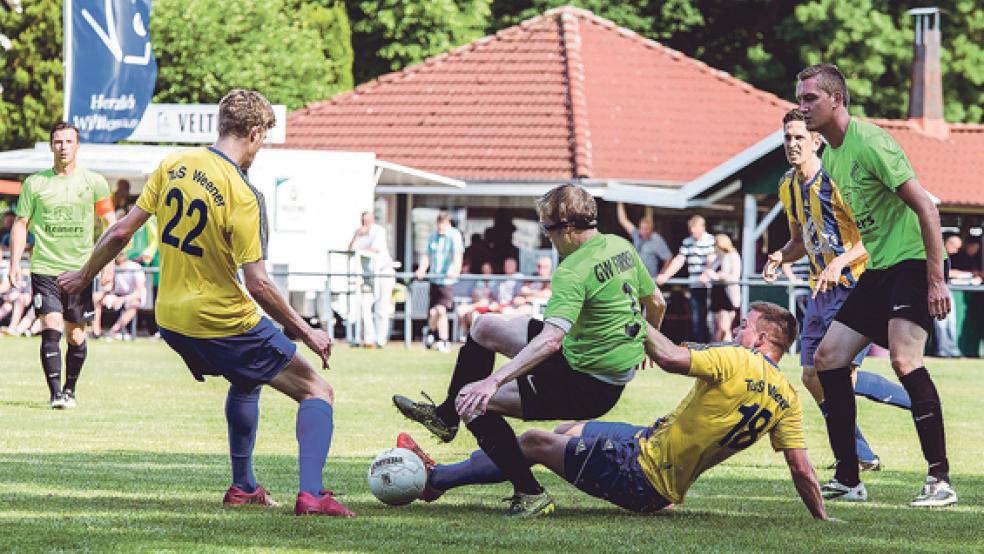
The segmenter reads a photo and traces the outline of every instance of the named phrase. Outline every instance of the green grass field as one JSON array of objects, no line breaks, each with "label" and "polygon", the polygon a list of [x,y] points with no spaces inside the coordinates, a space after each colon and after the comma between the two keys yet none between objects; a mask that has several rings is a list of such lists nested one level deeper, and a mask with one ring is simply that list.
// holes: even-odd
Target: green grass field
[{"label": "green grass field", "polygon": [[[296,482],[295,404],[271,389],[264,391],[254,467],[260,480],[284,506],[277,508],[224,509],[220,501],[229,481],[224,414],[225,382],[217,378],[199,385],[163,342],[93,343],[79,389],[79,408],[69,411],[50,411],[37,356],[38,339],[1,338],[0,355],[0,551],[358,551],[618,551],[817,551],[821,552],[984,551],[984,472],[980,442],[984,434],[980,361],[929,361],[945,405],[951,467],[961,504],[948,510],[913,510],[906,505],[920,487],[925,469],[909,413],[859,400],[859,417],[864,431],[888,468],[865,476],[872,500],[864,505],[829,505],[829,511],[846,524],[814,522],[796,495],[781,456],[772,452],[766,439],[707,474],[693,486],[684,505],[657,518],[637,516],[586,496],[546,471],[538,473],[559,504],[555,515],[530,521],[508,521],[502,517],[509,485],[457,489],[435,503],[390,509],[369,494],[365,473],[374,454],[391,445],[398,431],[410,429],[438,461],[455,461],[476,447],[467,433],[445,446],[401,418],[388,400],[394,392],[415,395],[421,388],[441,398],[454,356],[393,345],[383,351],[357,351],[338,345],[328,377],[336,389],[335,434],[325,480],[359,516],[353,520],[291,516]],[[689,379],[652,370],[639,374],[608,419],[646,423],[671,410],[690,387]],[[815,467],[822,468],[832,461],[818,410],[804,399],[808,442]],[[791,355],[782,363],[788,377],[798,385],[798,369]],[[886,360],[873,360],[865,368],[889,374]],[[818,470],[821,480],[831,472]]]}]

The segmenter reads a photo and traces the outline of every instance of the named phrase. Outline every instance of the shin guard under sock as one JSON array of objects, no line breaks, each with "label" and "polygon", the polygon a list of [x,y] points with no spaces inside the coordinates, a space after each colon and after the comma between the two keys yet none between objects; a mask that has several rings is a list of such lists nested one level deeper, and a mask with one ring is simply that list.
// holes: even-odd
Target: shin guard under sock
[{"label": "shin guard under sock", "polygon": [[856,407],[850,369],[846,367],[817,372],[824,392],[824,403],[827,413],[827,428],[830,445],[837,461],[835,477],[840,483],[853,488],[860,482],[857,452],[855,443]]},{"label": "shin guard under sock", "polygon": [[529,465],[520,447],[515,433],[502,416],[495,414],[485,414],[477,417],[467,424],[468,429],[473,433],[482,449],[513,485],[516,492],[527,494],[539,494],[544,491],[533,475]]},{"label": "shin guard under sock", "polygon": [[948,460],[946,455],[945,432],[941,402],[936,388],[928,372],[925,367],[920,367],[899,379],[908,392],[912,402],[912,415],[925,459],[929,465],[929,475],[945,481],[949,481],[948,469]]},{"label": "shin guard under sock", "polygon": [[84,341],[78,345],[68,344],[66,353],[65,368],[65,381],[64,390],[75,392],[78,379],[87,355],[87,342]]},{"label": "shin guard under sock", "polygon": [[319,498],[323,489],[323,470],[330,447],[333,431],[333,409],[331,405],[320,398],[310,398],[301,402],[298,407],[296,423],[296,435],[299,447],[299,469],[300,491],[309,493]]},{"label": "shin guard under sock", "polygon": [[258,424],[259,411],[258,404],[260,393],[260,386],[248,392],[231,385],[227,395],[225,410],[227,420],[230,458],[232,473],[232,484],[248,493],[254,492],[257,485],[252,466],[252,456]]},{"label": "shin guard under sock", "polygon": [[52,398],[61,393],[61,360],[60,341],[62,334],[59,330],[45,329],[41,331],[40,357],[42,368],[44,372],[49,391]]},{"label": "shin guard under sock", "polygon": [[493,370],[496,353],[480,345],[469,335],[466,342],[459,351],[452,377],[448,389],[448,394],[444,402],[437,407],[437,414],[446,424],[453,425],[458,424],[459,418],[455,406],[455,399],[462,388],[468,384],[488,377]]}]

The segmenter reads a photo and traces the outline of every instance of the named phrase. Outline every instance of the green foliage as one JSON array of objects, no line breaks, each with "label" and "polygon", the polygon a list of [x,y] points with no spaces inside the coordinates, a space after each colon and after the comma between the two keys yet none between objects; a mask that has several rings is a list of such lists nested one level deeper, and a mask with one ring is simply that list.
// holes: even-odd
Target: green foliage
[{"label": "green foliage", "polygon": [[274,103],[282,103],[292,110],[351,87],[351,53],[346,36],[348,25],[345,12],[337,2],[322,4],[300,2],[296,0],[243,0],[226,2],[220,10],[212,3],[193,0],[156,0],[153,5],[151,29],[159,70],[154,102],[216,102],[232,87],[242,87],[260,90]]},{"label": "green foliage", "polygon": [[23,12],[19,13],[13,10],[0,10],[0,32],[11,40],[11,50],[0,48],[0,150],[28,147],[39,141],[47,141],[49,128],[63,117],[62,17],[61,2],[57,0],[39,0],[23,3]]},{"label": "green foliage", "polygon": [[357,82],[364,82],[387,72],[395,71],[484,36],[490,15],[490,0],[365,0],[349,3],[349,16],[353,22],[353,45],[360,58],[354,69]]}]

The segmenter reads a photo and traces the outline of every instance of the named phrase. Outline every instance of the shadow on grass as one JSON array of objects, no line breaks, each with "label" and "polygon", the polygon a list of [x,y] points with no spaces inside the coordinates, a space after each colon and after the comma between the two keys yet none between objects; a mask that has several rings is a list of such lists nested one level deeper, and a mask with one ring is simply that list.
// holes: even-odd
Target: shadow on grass
[{"label": "shadow on grass", "polygon": [[297,460],[289,456],[258,456],[255,463],[260,480],[283,505],[277,508],[225,508],[220,501],[229,480],[227,457],[218,455],[112,451],[75,454],[0,454],[0,532],[5,538],[5,550],[207,550],[274,549],[371,551],[388,550],[419,550],[426,546],[450,550],[585,550],[593,547],[603,551],[648,549],[667,550],[774,550],[795,544],[798,551],[833,549],[964,550],[978,544],[977,524],[983,516],[984,476],[957,476],[956,481],[962,504],[953,510],[913,510],[906,506],[923,477],[914,473],[890,472],[866,476],[874,501],[864,505],[829,505],[831,514],[850,522],[842,527],[812,522],[783,470],[773,476],[708,475],[696,484],[685,505],[655,517],[635,515],[587,496],[551,476],[543,480],[559,504],[555,515],[517,523],[501,517],[507,505],[496,500],[509,494],[508,485],[456,489],[437,502],[392,509],[379,503],[370,495],[365,480],[368,459],[330,458],[325,479],[339,494],[339,499],[360,515],[354,520],[291,517]]}]

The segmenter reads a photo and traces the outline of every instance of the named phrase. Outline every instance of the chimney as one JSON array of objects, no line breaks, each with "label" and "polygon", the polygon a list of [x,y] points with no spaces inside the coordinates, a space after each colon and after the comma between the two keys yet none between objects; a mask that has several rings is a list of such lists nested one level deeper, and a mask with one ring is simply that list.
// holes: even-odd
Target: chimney
[{"label": "chimney", "polygon": [[907,13],[914,17],[915,41],[908,118],[919,126],[924,134],[942,139],[949,137],[949,127],[944,120],[941,67],[941,33],[940,29],[941,11],[936,7],[910,9]]}]

